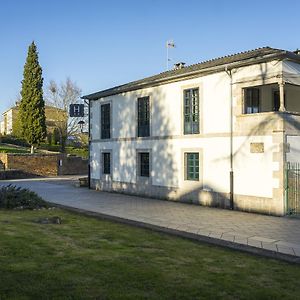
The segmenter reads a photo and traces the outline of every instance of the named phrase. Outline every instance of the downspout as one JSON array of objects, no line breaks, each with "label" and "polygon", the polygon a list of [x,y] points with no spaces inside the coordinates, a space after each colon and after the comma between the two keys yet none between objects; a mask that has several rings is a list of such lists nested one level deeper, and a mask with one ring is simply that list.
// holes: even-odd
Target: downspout
[{"label": "downspout", "polygon": [[91,186],[91,182],[90,178],[91,180],[90,171],[91,171],[90,164],[90,143],[91,145],[90,136],[90,102],[88,101],[84,103],[88,104],[88,187],[90,190]]},{"label": "downspout", "polygon": [[233,160],[233,101],[232,84],[233,86],[232,77],[232,69],[228,69],[227,65],[225,68],[225,71],[228,76],[229,76],[230,80],[230,175],[230,209],[234,210],[234,179]]}]

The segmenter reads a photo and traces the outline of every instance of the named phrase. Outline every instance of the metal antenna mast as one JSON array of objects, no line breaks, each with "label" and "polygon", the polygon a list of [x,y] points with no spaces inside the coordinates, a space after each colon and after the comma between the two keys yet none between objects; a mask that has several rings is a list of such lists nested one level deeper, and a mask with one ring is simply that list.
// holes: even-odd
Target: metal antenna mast
[{"label": "metal antenna mast", "polygon": [[171,59],[169,57],[169,48],[174,48],[176,47],[174,42],[173,40],[169,40],[166,42],[167,54],[167,72],[169,69],[169,62]]}]

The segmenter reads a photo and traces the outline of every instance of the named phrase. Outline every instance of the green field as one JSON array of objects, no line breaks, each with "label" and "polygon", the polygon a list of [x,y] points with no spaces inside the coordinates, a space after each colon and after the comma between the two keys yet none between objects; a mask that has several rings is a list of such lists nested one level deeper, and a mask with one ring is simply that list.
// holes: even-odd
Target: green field
[{"label": "green field", "polygon": [[[100,220],[55,209],[56,210],[26,211],[0,211],[0,299],[156,299],[299,299],[300,291],[300,266],[199,243],[121,224]],[[36,223],[40,217],[59,216],[63,221],[61,225]]]},{"label": "green field", "polygon": [[[28,147],[24,147],[16,146],[12,145],[0,144],[0,153],[30,153],[30,148]],[[65,149],[66,153],[69,154],[79,156],[85,158],[89,157],[88,156],[88,149],[86,148],[79,148],[71,147],[67,146]],[[55,152],[59,152],[60,150],[60,146],[58,145],[54,145],[50,146],[45,144],[42,144],[36,151],[37,153],[41,153],[43,149],[44,150]]]},{"label": "green field", "polygon": [[18,147],[3,145],[0,144],[0,153],[29,153],[30,151],[30,149],[28,148]]}]

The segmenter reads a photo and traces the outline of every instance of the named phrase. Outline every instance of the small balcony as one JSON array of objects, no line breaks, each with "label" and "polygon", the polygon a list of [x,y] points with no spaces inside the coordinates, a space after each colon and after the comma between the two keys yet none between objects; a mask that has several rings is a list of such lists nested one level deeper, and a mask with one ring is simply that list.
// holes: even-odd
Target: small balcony
[{"label": "small balcony", "polygon": [[300,134],[300,86],[279,83],[281,84],[273,84],[247,87],[243,89],[242,114],[236,115],[235,132],[244,133],[251,135],[269,134],[275,131],[285,131],[292,132],[295,134]]}]

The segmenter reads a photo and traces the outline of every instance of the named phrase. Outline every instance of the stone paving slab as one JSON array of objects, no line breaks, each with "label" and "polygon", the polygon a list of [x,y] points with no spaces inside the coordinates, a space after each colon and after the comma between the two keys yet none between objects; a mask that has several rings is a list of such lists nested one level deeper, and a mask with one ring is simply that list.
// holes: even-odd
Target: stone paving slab
[{"label": "stone paving slab", "polygon": [[174,232],[197,239],[241,249],[246,251],[250,250],[255,252],[260,250],[266,254],[270,253],[280,255],[286,255],[300,261],[300,218],[277,217],[234,211],[206,207],[139,197],[113,193],[101,192],[73,186],[75,177],[64,177],[52,179],[37,179],[0,181],[0,186],[11,184],[28,188],[36,192],[46,200],[53,203],[71,208],[124,220],[145,226],[157,228],[167,232]]}]

